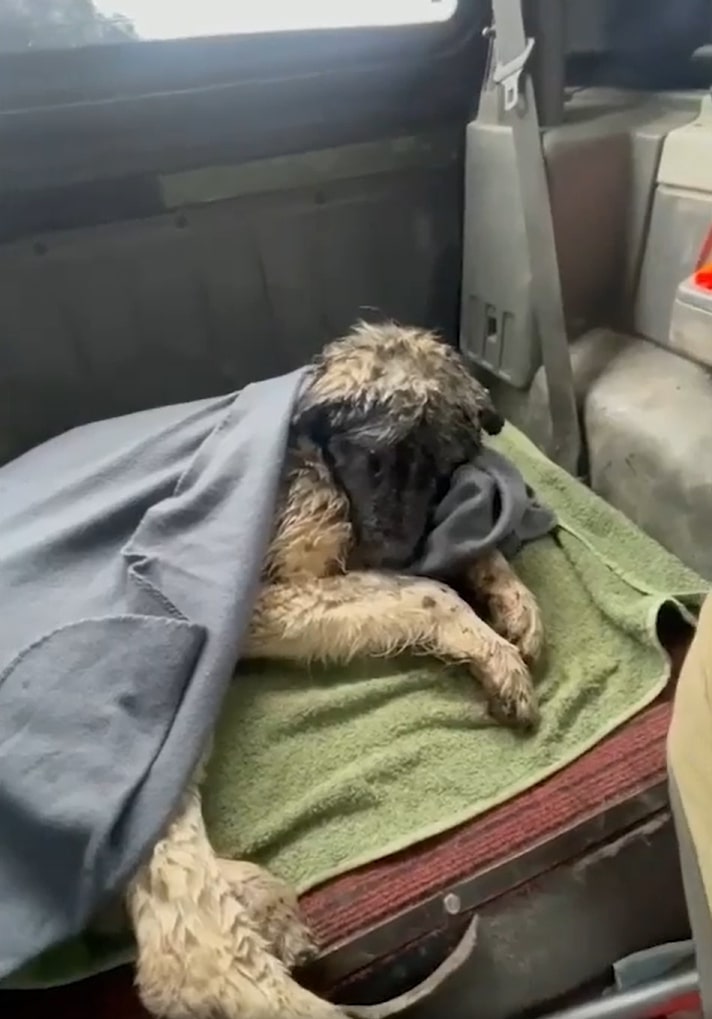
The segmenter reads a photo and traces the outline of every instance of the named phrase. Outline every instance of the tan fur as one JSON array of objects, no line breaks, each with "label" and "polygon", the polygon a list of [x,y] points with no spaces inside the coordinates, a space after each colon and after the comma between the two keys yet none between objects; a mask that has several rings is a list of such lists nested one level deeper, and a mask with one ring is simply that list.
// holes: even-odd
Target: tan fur
[{"label": "tan fur", "polygon": [[342,663],[359,656],[390,656],[406,651],[431,655],[450,662],[460,662],[470,668],[487,693],[492,709],[503,721],[529,726],[536,722],[536,705],[529,673],[517,649],[476,616],[472,609],[449,588],[431,580],[355,572],[301,582],[298,589],[287,583],[266,586],[257,601],[255,616],[247,647],[248,656]]},{"label": "tan fur", "polygon": [[[335,349],[336,354],[328,372],[319,378],[311,389],[316,402],[342,398],[346,394],[368,389],[375,398],[390,396],[394,390],[402,387],[412,393],[420,392],[425,396],[437,393],[439,384],[438,374],[446,363],[447,347],[439,341],[423,343],[423,331],[413,328],[378,324],[360,323],[348,337],[348,347],[342,339],[326,347],[323,356],[328,359]],[[394,359],[385,365],[383,353],[384,342],[395,348],[408,348],[409,366]]]},{"label": "tan fur", "polygon": [[485,602],[491,624],[496,631],[518,649],[524,661],[532,665],[538,659],[542,649],[543,629],[538,605],[534,596],[516,574],[512,567],[500,552],[495,550],[481,558],[470,566],[467,572],[467,584],[476,595]]},{"label": "tan fur", "polygon": [[[347,499],[334,486],[327,469],[319,457],[312,451],[300,459],[289,475],[284,502],[267,555],[263,571],[264,590],[269,590],[272,585],[288,584],[299,589],[302,580],[326,577],[344,573],[353,541],[352,529],[349,522]],[[259,610],[255,610],[254,617],[259,616]]]},{"label": "tan fur", "polygon": [[[346,497],[336,485],[317,447],[301,441],[291,452],[291,462],[271,545],[264,566],[262,589],[256,602],[245,656],[341,663],[362,655],[393,655],[406,650],[464,664],[484,689],[494,714],[509,724],[530,727],[537,719],[536,698],[525,661],[533,661],[541,647],[542,627],[536,602],[498,552],[471,566],[466,581],[485,601],[493,622],[490,628],[451,588],[431,580],[356,569],[358,555]],[[310,953],[312,945],[299,919],[296,898],[285,886],[252,864],[217,860],[203,828],[197,776],[171,826],[131,885],[126,899],[139,950],[137,978],[142,1000],[155,1015],[176,1019],[279,1019],[286,1016],[332,1019],[343,1013],[311,995],[290,978],[287,970]],[[423,403],[425,417],[434,405],[446,429],[460,416],[476,418],[476,406],[461,367],[444,345],[416,330],[363,325],[345,341],[327,348],[306,399],[316,405],[366,392],[374,400],[389,400],[394,392]]]},{"label": "tan fur", "polygon": [[288,896],[267,874],[259,881],[259,869],[217,860],[204,829],[198,787],[192,786],[186,793],[176,818],[128,889],[127,904],[137,942],[137,982],[143,1003],[155,1016],[176,1019],[207,1019],[214,1016],[247,1019],[282,1019],[285,1015],[315,1019],[337,1019],[342,1013],[301,987],[289,977],[286,966],[275,952],[285,950],[287,966],[311,946]]}]

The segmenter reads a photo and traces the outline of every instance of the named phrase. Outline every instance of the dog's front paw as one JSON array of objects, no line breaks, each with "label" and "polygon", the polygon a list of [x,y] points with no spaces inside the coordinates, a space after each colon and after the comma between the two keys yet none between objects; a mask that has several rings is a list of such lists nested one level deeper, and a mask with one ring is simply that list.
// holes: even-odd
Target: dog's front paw
[{"label": "dog's front paw", "polygon": [[492,660],[487,684],[489,711],[495,719],[509,726],[524,730],[532,730],[539,724],[539,711],[537,699],[530,673],[522,657],[514,646],[502,642],[497,654]]},{"label": "dog's front paw", "polygon": [[300,915],[297,896],[288,884],[257,865],[250,862],[220,858],[218,862],[222,876],[245,911],[254,927],[265,940],[272,954],[290,970],[303,966],[316,957],[318,949]]},{"label": "dog's front paw", "polygon": [[517,585],[517,589],[511,591],[508,597],[501,597],[493,600],[491,607],[492,625],[500,635],[517,648],[523,660],[530,665],[536,662],[541,654],[543,643],[543,626],[539,606],[533,594],[522,585]]}]

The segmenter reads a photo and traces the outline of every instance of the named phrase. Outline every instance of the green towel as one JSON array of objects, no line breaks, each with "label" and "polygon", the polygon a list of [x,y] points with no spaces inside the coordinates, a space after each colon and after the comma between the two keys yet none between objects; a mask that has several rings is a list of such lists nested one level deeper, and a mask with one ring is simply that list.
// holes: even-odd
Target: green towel
[{"label": "green towel", "polygon": [[[656,637],[656,619],[663,604],[673,604],[690,619],[701,603],[706,584],[596,496],[553,465],[522,435],[509,427],[492,444],[517,464],[539,497],[555,511],[559,525],[555,534],[523,548],[515,561],[516,570],[539,598],[546,631],[546,654],[536,677],[542,708],[542,725],[535,736],[522,736],[489,721],[477,683],[462,670],[425,659],[366,660],[345,668],[303,668],[267,663],[242,669],[225,705],[204,793],[204,812],[215,847],[221,854],[254,859],[295,884],[303,892],[333,877],[456,826],[509,799],[570,763],[657,697],[668,677],[668,663]],[[22,976],[25,986],[61,982],[113,965],[127,957],[126,947],[85,938],[49,952]]]}]

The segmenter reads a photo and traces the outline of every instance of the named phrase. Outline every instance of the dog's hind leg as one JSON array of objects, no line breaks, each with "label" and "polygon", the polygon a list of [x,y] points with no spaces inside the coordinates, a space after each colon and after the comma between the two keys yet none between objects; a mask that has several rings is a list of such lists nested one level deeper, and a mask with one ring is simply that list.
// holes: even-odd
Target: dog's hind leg
[{"label": "dog's hind leg", "polygon": [[466,571],[466,584],[478,598],[483,600],[487,608],[491,624],[496,631],[518,648],[525,661],[531,664],[537,660],[541,651],[543,640],[543,627],[539,607],[535,597],[518,576],[503,555],[496,549],[479,558]]},{"label": "dog's hind leg", "polygon": [[317,947],[300,916],[298,900],[292,887],[260,866],[248,861],[218,858],[218,862],[222,875],[249,916],[251,922],[266,941],[270,952],[280,960],[290,970],[306,963],[317,955]]},{"label": "dog's hind leg", "polygon": [[224,874],[208,840],[203,823],[198,787],[194,783],[186,792],[177,815],[147,861],[129,885],[126,902],[138,947],[137,986],[146,1009],[163,1019],[283,1019],[286,1015],[306,1019],[344,1019],[341,1011],[316,997],[293,981],[282,964],[274,956]]},{"label": "dog's hind leg", "polygon": [[431,654],[448,662],[461,662],[469,666],[483,686],[493,714],[509,724],[529,728],[538,720],[536,698],[529,672],[518,650],[479,618],[452,589],[435,581],[371,572],[350,573],[291,584],[271,584],[262,589],[254,608],[245,657],[271,657],[305,661],[346,662],[357,656],[393,655],[407,650]]}]

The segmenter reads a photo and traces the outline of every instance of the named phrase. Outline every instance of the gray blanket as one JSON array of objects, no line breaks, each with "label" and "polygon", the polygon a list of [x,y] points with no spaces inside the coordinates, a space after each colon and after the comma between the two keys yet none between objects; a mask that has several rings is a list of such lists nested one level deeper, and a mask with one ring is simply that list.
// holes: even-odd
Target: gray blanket
[{"label": "gray blanket", "polygon": [[[162,829],[203,750],[240,651],[270,531],[283,464],[290,412],[303,373],[297,372],[218,398],[155,410],[81,427],[46,443],[0,470],[0,979],[8,975],[49,946],[79,932],[106,897],[122,887]],[[419,572],[447,574],[458,561],[493,545],[533,538],[552,528],[552,517],[535,509],[519,474],[500,457],[488,453],[480,463],[462,472],[442,508]]]},{"label": "gray blanket", "polygon": [[534,540],[551,531],[555,524],[555,517],[549,508],[541,505],[515,466],[495,450],[483,448],[475,462],[461,467],[455,472],[450,490],[437,508],[422,559],[412,567],[413,572],[426,576],[447,579],[479,556],[496,547],[509,558],[516,554],[523,543]]}]

